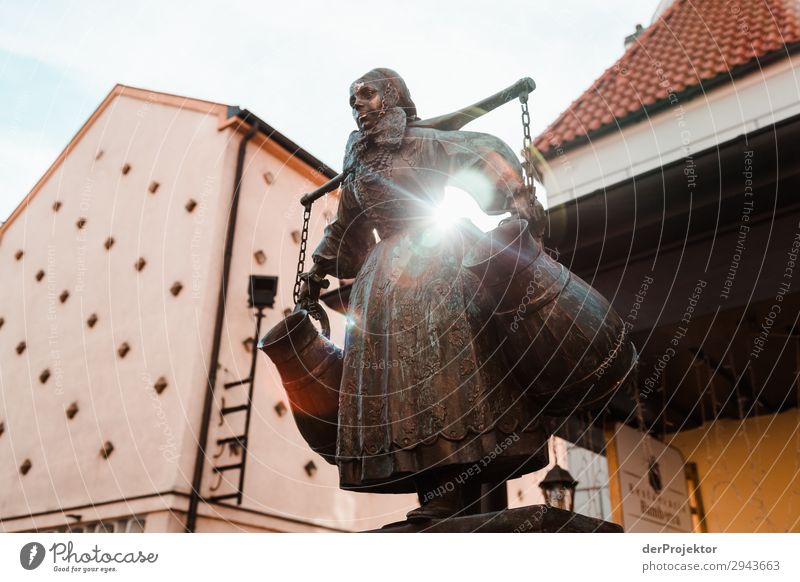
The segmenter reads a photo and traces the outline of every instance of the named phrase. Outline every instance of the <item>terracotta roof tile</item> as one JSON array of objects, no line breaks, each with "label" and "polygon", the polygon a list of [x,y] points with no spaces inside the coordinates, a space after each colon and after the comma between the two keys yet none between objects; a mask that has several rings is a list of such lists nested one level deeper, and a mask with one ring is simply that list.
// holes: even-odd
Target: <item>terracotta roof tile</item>
[{"label": "terracotta roof tile", "polygon": [[730,79],[736,68],[780,51],[786,54],[786,46],[800,42],[800,0],[757,0],[753,2],[734,0],[675,0],[659,19],[640,35],[617,62],[608,69],[543,132],[533,142],[545,156],[557,146],[569,146],[572,141],[585,139],[594,132],[603,131],[634,120],[643,108],[668,101],[670,88],[676,94],[697,88],[702,83]]}]

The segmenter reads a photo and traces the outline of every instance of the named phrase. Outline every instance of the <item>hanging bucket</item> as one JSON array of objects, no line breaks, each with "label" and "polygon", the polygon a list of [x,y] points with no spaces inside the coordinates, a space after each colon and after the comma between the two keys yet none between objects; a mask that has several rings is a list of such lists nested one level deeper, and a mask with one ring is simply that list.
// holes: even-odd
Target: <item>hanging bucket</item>
[{"label": "hanging bucket", "polygon": [[606,299],[589,285],[543,251],[541,244],[533,239],[523,219],[507,221],[481,238],[463,260],[463,265],[479,277],[495,308],[493,315],[504,343],[504,351],[517,379],[550,415],[567,415],[577,410],[603,406],[624,382],[636,366],[637,354],[627,335],[628,329]]},{"label": "hanging bucket", "polygon": [[320,333],[305,310],[297,310],[275,326],[259,341],[258,348],[264,352],[277,367],[297,425],[303,437],[314,450],[333,463],[335,452],[338,421],[339,393],[343,367],[343,351]]}]

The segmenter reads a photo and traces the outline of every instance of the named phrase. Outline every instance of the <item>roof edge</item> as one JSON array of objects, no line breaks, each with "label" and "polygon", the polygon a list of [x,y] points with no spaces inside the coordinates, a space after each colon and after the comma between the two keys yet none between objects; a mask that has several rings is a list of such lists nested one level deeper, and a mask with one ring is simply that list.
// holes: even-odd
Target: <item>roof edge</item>
[{"label": "roof edge", "polygon": [[[686,159],[682,157],[664,164],[621,179],[611,184],[599,187],[592,191],[580,196],[565,201],[550,207],[546,211],[547,215],[557,212],[562,212],[575,205],[587,202],[590,198],[607,197],[610,191],[620,189],[649,177],[662,174],[672,168],[680,167],[685,165]],[[766,124],[750,131],[744,131],[728,139],[692,153],[692,157],[696,160],[703,156],[714,155],[721,150],[735,145],[744,139],[753,140],[764,134],[773,132],[786,126],[800,123],[800,113],[772,123]]]},{"label": "roof edge", "polygon": [[[779,62],[800,52],[800,41],[786,44],[783,48],[752,59],[714,77],[700,82],[674,94],[677,100],[689,101],[716,88],[724,85],[729,81],[743,77],[766,66]],[[550,160],[564,153],[578,148],[589,143],[593,140],[634,124],[646,118],[669,108],[671,104],[670,96],[645,106],[595,130],[591,130],[566,142],[557,143],[547,142],[550,147],[546,150],[538,150],[544,160]],[[541,138],[545,139],[550,126],[545,131],[534,139],[534,143]]]},{"label": "roof edge", "polygon": [[157,103],[179,107],[209,114],[217,114],[220,123],[224,122],[227,105],[186,97],[129,86],[117,83],[98,105],[89,117],[81,126],[23,199],[0,226],[0,242],[9,227],[25,209],[51,176],[55,173],[86,133],[115,98],[122,96],[136,99],[151,103]]},{"label": "roof edge", "polygon": [[258,120],[261,133],[284,149],[292,156],[296,157],[327,178],[332,178],[339,173],[314,156],[284,135],[246,109],[215,102],[125,85],[117,83],[103,99],[21,201],[0,225],[0,242],[9,227],[25,209],[48,180],[58,169],[87,132],[116,97],[128,97],[150,103],[154,103],[186,109],[218,117],[218,129],[223,129],[238,120],[250,125]]},{"label": "roof edge", "polygon": [[330,179],[336,176],[339,172],[332,168],[315,156],[306,150],[247,109],[243,109],[237,106],[228,106],[227,111],[227,119],[229,124],[233,119],[238,119],[250,126],[257,122],[259,126],[259,132],[268,139],[276,143],[289,153],[291,156],[296,157],[308,165],[321,174]]}]

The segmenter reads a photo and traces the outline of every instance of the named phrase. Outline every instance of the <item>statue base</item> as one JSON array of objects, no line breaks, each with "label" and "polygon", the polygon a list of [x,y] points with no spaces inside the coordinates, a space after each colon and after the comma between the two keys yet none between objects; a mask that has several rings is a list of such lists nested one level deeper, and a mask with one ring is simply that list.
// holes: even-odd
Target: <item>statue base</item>
[{"label": "statue base", "polygon": [[533,505],[512,509],[508,509],[496,512],[455,517],[418,523],[405,521],[393,523],[365,533],[547,533],[623,533],[622,527],[616,524],[545,505]]}]

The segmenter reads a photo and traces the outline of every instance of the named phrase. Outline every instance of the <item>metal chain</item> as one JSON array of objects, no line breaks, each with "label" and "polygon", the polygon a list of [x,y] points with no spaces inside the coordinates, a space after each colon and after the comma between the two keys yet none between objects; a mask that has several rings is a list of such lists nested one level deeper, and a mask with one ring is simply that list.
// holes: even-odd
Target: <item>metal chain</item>
[{"label": "metal chain", "polygon": [[522,111],[521,116],[523,131],[523,150],[522,154],[525,161],[523,165],[525,176],[524,180],[529,192],[533,193],[534,186],[531,147],[532,145],[532,139],[530,129],[530,117],[528,105],[528,95],[524,94],[519,97]]},{"label": "metal chain", "polygon": [[294,301],[297,306],[300,300],[300,292],[302,280],[301,277],[304,272],[304,267],[305,261],[310,218],[311,214],[311,204],[304,205],[303,225],[301,233],[300,247],[295,284],[293,294]]}]

